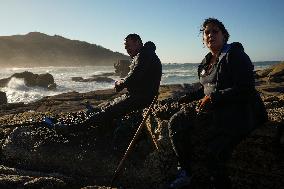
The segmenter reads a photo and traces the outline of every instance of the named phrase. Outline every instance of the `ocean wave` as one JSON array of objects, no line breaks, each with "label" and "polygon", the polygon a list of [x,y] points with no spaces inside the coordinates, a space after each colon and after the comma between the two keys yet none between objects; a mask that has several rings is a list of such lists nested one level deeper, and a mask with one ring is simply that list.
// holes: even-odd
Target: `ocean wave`
[{"label": "ocean wave", "polygon": [[24,79],[16,78],[12,77],[8,83],[7,86],[8,89],[13,90],[25,91],[29,90],[29,87],[26,86]]},{"label": "ocean wave", "polygon": [[21,102],[27,103],[38,100],[45,96],[51,96],[62,93],[59,91],[49,91],[46,89],[38,87],[29,87],[25,85],[24,79],[21,79],[12,77],[10,81],[8,83],[6,87],[2,88],[2,91],[6,93],[8,103],[12,103]]},{"label": "ocean wave", "polygon": [[[30,87],[26,86],[23,80],[14,78],[8,83],[7,87],[0,89],[5,92],[6,92],[7,96],[8,102],[22,102],[26,103],[38,100],[46,96],[52,96],[57,94],[75,91],[82,93],[97,90],[111,88],[115,87],[113,83],[101,82],[78,82],[72,81],[72,77],[76,77],[89,78],[95,75],[100,75],[105,73],[114,72],[113,66],[86,66],[82,67],[47,67],[25,68],[3,68],[0,73],[0,78],[6,78],[11,76],[12,74],[27,71],[37,74],[48,73],[52,74],[57,85],[57,90],[51,91],[38,87]],[[190,63],[169,63],[167,64],[163,64],[163,73],[162,77],[161,84],[173,84],[192,83],[198,81],[197,70],[198,64]],[[256,69],[262,69],[276,63],[272,62],[262,62],[260,63],[254,63]],[[120,78],[117,76],[111,76],[109,77],[115,80]]]}]

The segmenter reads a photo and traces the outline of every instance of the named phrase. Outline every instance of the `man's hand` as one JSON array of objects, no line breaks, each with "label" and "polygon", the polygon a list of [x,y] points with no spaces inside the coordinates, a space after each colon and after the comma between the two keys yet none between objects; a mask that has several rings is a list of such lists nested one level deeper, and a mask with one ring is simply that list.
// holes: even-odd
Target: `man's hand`
[{"label": "man's hand", "polygon": [[115,87],[114,87],[116,92],[119,92],[123,90],[124,88],[124,80],[117,80],[119,81],[115,81]]},{"label": "man's hand", "polygon": [[178,103],[181,104],[185,103],[189,103],[189,99],[188,95],[184,95],[182,96],[178,99]]},{"label": "man's hand", "polygon": [[198,108],[196,109],[198,113],[204,111],[208,110],[210,106],[212,103],[211,97],[206,95],[206,96],[203,97],[199,102]]}]

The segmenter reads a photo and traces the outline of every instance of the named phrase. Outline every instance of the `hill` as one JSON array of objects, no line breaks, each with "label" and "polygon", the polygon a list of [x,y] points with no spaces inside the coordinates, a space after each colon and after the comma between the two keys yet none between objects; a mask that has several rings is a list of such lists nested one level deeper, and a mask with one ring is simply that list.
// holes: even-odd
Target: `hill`
[{"label": "hill", "polygon": [[101,46],[96,45],[81,41],[75,40],[71,40],[57,35],[51,36],[38,32],[32,32],[25,35],[0,36],[0,66],[5,67],[26,67],[49,66],[76,66],[99,65],[113,65],[117,60],[122,59],[129,59],[129,57],[121,53],[114,52]]}]

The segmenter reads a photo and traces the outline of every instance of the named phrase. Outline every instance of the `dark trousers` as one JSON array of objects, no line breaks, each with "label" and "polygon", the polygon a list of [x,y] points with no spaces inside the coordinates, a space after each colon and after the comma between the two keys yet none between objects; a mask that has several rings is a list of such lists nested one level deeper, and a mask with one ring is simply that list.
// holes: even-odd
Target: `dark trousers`
[{"label": "dark trousers", "polygon": [[215,178],[227,178],[226,167],[226,163],[230,158],[234,147],[244,138],[244,134],[241,131],[240,134],[223,132],[224,127],[217,124],[215,122],[214,114],[210,113],[202,113],[197,115],[194,109],[188,110],[190,111],[184,110],[180,111],[173,115],[168,126],[170,140],[171,138],[172,145],[178,159],[180,166],[186,170],[190,174],[194,175],[197,170],[205,170],[205,172],[210,174],[206,176],[211,176]]},{"label": "dark trousers", "polygon": [[154,98],[154,96],[134,95],[129,94],[125,94],[121,96],[116,98],[104,106],[101,111],[95,114],[86,122],[90,122],[90,124],[100,125],[111,122],[112,121],[117,118],[119,118],[131,112],[136,110],[143,109],[149,106]]}]

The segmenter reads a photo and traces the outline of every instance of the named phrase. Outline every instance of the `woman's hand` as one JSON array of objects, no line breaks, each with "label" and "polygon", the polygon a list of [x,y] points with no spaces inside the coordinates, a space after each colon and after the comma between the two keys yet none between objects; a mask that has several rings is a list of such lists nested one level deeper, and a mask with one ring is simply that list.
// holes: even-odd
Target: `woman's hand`
[{"label": "woman's hand", "polygon": [[212,103],[211,97],[206,95],[206,96],[203,97],[199,102],[199,104],[196,110],[199,114],[200,112],[208,110],[210,106]]}]

